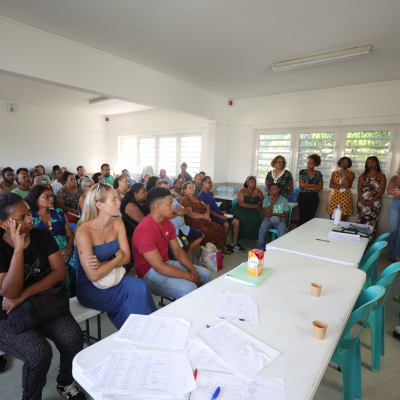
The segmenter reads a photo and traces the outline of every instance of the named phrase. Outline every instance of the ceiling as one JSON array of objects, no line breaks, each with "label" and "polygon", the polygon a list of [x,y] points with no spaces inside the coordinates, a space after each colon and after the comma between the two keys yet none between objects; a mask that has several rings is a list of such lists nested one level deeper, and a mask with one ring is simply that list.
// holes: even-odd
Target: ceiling
[{"label": "ceiling", "polygon": [[[400,8],[400,0],[340,0],[332,1],[310,0],[200,0],[112,0],[34,0],[0,0],[0,14],[26,24],[113,54],[229,98],[242,98],[396,79],[400,79],[400,26],[398,19]],[[373,45],[373,54],[367,58],[273,74],[269,67],[270,63],[366,44]]]},{"label": "ceiling", "polygon": [[153,108],[137,104],[119,100],[93,106],[89,105],[88,101],[101,97],[99,95],[68,89],[30,80],[3,74],[0,74],[0,98],[12,101],[28,103],[83,112],[93,114],[107,116],[134,112],[148,110]]}]

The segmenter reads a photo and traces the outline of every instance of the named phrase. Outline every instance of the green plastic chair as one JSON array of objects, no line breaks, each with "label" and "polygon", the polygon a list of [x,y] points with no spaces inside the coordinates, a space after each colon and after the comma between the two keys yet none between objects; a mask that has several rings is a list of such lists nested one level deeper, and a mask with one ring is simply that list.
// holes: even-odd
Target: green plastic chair
[{"label": "green plastic chair", "polygon": [[367,253],[369,253],[369,257],[362,267],[359,266],[359,269],[363,270],[366,274],[366,281],[362,289],[364,290],[372,285],[374,271],[376,274],[377,262],[383,248],[384,248],[389,244],[385,241],[381,241],[373,244]]},{"label": "green plastic chair", "polygon": [[[331,361],[338,365],[342,371],[343,391],[343,400],[354,400],[355,396],[361,399],[361,355],[360,336],[368,318],[376,301],[380,299],[385,294],[385,288],[381,286],[372,286],[360,294],[337,345],[332,357]],[[351,333],[351,329],[359,320],[365,320],[357,337],[353,338]]]},{"label": "green plastic chair", "polygon": [[384,233],[375,240],[373,244],[363,256],[359,264],[359,267],[357,268],[361,269],[362,267],[368,259],[369,257],[374,251],[371,250],[375,244],[385,240],[391,234],[387,233]]},{"label": "green plastic chair", "polygon": [[232,209],[236,203],[237,204],[238,201],[237,198],[234,198],[232,201]]},{"label": "green plastic chair", "polygon": [[366,328],[371,328],[371,370],[374,372],[380,371],[380,355],[385,356],[385,302],[394,280],[400,269],[400,261],[392,264],[384,270],[374,284],[386,287],[388,286],[383,302],[379,304],[376,302],[367,321]]},{"label": "green plastic chair", "polygon": [[[271,238],[271,242],[275,240],[277,236],[278,233],[276,229],[271,228],[268,232],[270,233]],[[291,219],[292,212],[292,208],[289,204],[289,217],[286,229],[286,233],[287,233],[289,228]]]}]

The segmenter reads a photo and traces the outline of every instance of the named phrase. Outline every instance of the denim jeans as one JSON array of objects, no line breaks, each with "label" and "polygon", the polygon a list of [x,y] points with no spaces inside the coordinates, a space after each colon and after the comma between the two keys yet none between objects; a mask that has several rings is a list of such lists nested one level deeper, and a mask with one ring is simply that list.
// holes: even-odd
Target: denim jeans
[{"label": "denim jeans", "polygon": [[[153,295],[174,298],[180,298],[193,291],[197,288],[196,284],[190,281],[184,279],[168,277],[159,273],[152,268],[151,268],[143,278],[149,286]],[[195,266],[195,268],[199,276],[199,286],[209,283],[212,279],[211,271],[210,271],[203,267]],[[166,262],[166,263],[183,271],[188,272],[186,268],[177,261],[170,261],[172,260]]]},{"label": "denim jeans", "polygon": [[390,234],[388,241],[388,257],[394,259],[398,255],[400,255],[400,200],[394,200],[392,199],[389,204],[388,217],[388,230]]},{"label": "denim jeans", "polygon": [[286,224],[285,220],[281,220],[280,222],[272,222],[270,221],[270,217],[265,217],[263,221],[259,230],[259,235],[258,240],[257,249],[261,250],[265,250],[265,238],[267,234],[269,229],[276,229],[276,230],[278,234],[277,236],[278,238],[282,236],[286,233]]}]

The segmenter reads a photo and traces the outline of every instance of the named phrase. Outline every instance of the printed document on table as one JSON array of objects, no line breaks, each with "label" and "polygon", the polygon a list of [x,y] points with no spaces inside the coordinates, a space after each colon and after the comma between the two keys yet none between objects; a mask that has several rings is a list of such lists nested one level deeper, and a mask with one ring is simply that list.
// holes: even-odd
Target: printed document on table
[{"label": "printed document on table", "polygon": [[170,349],[184,349],[187,337],[190,327],[190,321],[183,318],[175,318],[150,316],[131,314],[114,338],[115,341],[127,342],[136,345],[167,348]]},{"label": "printed document on table", "polygon": [[186,369],[188,366],[187,361],[187,357],[175,352],[166,352],[162,351],[133,349],[129,351],[123,349],[111,351],[108,363],[102,368],[92,389],[92,390],[106,395],[111,394],[116,394],[121,395],[128,394],[140,396],[144,395],[153,397],[162,396],[180,397],[184,396]]},{"label": "printed document on table", "polygon": [[252,323],[259,325],[257,301],[256,294],[252,293],[237,292],[222,290],[219,293],[215,315],[215,319],[223,319],[233,321]]},{"label": "printed document on table", "polygon": [[236,374],[232,374],[212,371],[199,370],[197,377],[197,389],[191,393],[190,400],[210,400],[215,391],[219,387],[221,389],[217,400],[286,400],[284,379],[273,378],[257,376],[252,379],[247,380]]},{"label": "printed document on table", "polygon": [[216,325],[199,332],[197,336],[219,356],[226,364],[246,378],[250,379],[260,371],[280,354],[280,352],[270,347],[249,335],[227,321],[223,321]]}]

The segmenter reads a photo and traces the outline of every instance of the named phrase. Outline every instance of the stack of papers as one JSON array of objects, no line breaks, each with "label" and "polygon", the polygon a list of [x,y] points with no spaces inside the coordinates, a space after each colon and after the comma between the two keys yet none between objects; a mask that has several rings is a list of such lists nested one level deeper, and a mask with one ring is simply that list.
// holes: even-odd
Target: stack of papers
[{"label": "stack of papers", "polygon": [[332,231],[330,231],[328,236],[329,238],[345,240],[356,241],[360,241],[360,235],[344,233]]}]

